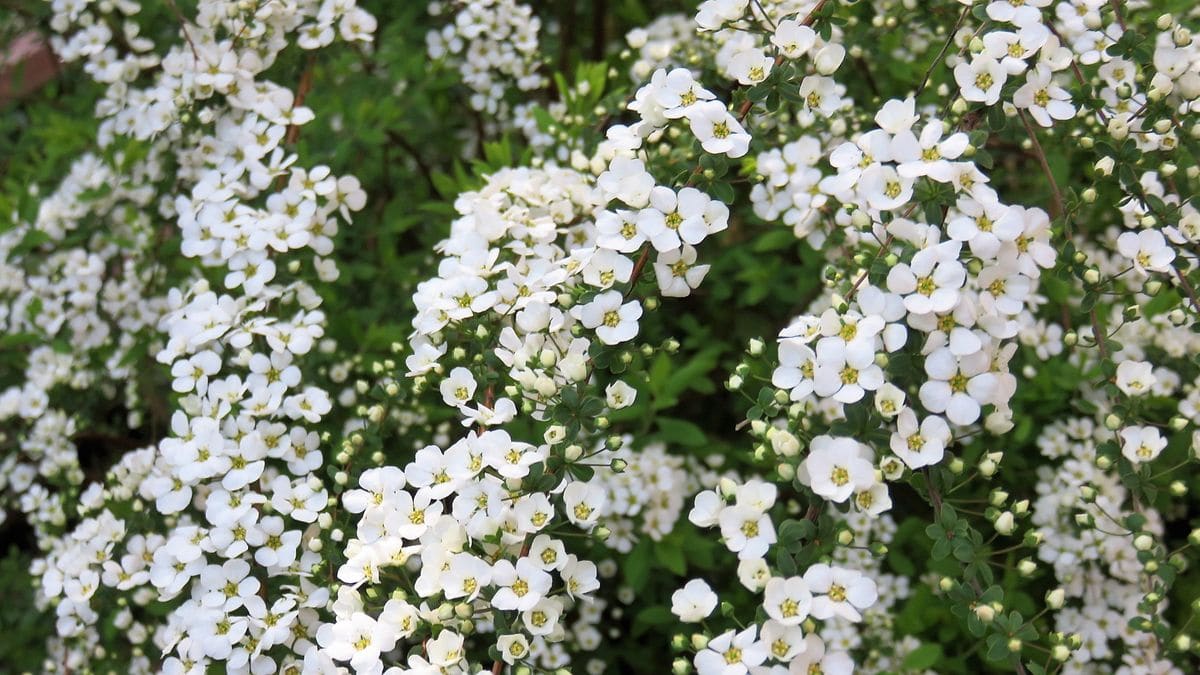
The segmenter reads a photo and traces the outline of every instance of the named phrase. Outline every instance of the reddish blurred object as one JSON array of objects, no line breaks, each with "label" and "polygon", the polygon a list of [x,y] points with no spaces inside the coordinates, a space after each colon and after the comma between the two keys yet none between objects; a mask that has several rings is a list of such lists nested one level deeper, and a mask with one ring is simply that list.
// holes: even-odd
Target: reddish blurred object
[{"label": "reddish blurred object", "polygon": [[49,45],[38,33],[30,32],[18,36],[0,55],[0,107],[39,88],[58,75],[59,63]]}]

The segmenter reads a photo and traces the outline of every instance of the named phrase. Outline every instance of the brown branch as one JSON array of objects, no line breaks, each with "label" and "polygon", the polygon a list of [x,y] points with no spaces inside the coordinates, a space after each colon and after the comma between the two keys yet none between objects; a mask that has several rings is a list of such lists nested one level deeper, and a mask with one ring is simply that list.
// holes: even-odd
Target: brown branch
[{"label": "brown branch", "polygon": [[[315,61],[315,54],[310,54],[303,71],[296,92],[292,108],[293,110],[303,105],[308,94],[312,86],[312,80]],[[286,144],[291,145],[295,143],[299,135],[299,127],[292,123],[288,128],[285,140]]]},{"label": "brown branch", "polygon": [[636,287],[636,284],[647,262],[651,246],[648,243],[643,245],[641,253],[632,270],[628,288],[625,295],[625,300],[632,294]]},{"label": "brown branch", "polygon": [[1120,0],[1110,0],[1110,5],[1112,8],[1116,21],[1123,31],[1128,29],[1127,25],[1122,15],[1121,8],[1121,4]]},{"label": "brown branch", "polygon": [[1018,109],[1018,114],[1027,132],[1043,172],[1048,180],[1052,189],[1052,206],[1056,216],[1066,216],[1063,195],[1053,175],[1045,154],[1039,141],[1035,130],[1022,110]]},{"label": "brown branch", "polygon": [[1189,299],[1192,306],[1196,313],[1200,315],[1200,301],[1197,297],[1196,291],[1187,278],[1183,271],[1176,266],[1172,266],[1174,270],[1182,288]]},{"label": "brown branch", "polygon": [[180,24],[181,30],[185,39],[189,46],[198,65],[201,61],[196,47],[190,36],[187,26],[187,21],[180,11],[174,0],[166,0],[168,5],[176,17]]}]

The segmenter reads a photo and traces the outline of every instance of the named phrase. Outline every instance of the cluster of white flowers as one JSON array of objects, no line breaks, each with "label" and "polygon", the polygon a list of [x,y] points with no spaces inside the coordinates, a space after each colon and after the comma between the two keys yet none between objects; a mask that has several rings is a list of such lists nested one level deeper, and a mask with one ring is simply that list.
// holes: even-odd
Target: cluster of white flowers
[{"label": "cluster of white flowers", "polygon": [[[56,615],[45,671],[85,671],[120,636],[130,672],[450,673],[575,667],[603,671],[600,643],[620,637],[636,592],[619,565],[679,536],[677,527],[714,528],[736,575],[693,566],[670,601],[672,615],[697,632],[674,640],[676,673],[788,675],[900,670],[922,645],[895,627],[897,606],[914,593],[938,594],[959,611],[992,660],[1020,659],[1034,621],[1008,607],[988,556],[1012,554],[1005,571],[1028,578],[1050,569],[1048,656],[1073,672],[1180,672],[1167,657],[1164,596],[1189,558],[1166,545],[1172,513],[1154,498],[1164,476],[1200,457],[1197,301],[1191,283],[1200,219],[1189,190],[1200,169],[1172,154],[1200,136],[1200,40],[1165,14],[1147,37],[1127,29],[1121,5],[1097,0],[951,2],[953,29],[914,31],[929,68],[916,88],[866,107],[848,93],[873,66],[846,37],[863,27],[828,0],[703,0],[694,16],[666,15],[624,36],[634,88],[616,111],[594,88],[615,78],[596,66],[546,106],[523,100],[548,85],[533,7],[510,0],[431,2],[428,13],[450,19],[425,37],[428,56],[450,62],[469,91],[479,145],[492,131],[517,129],[532,149],[534,167],[502,167],[454,200],[456,216],[413,296],[410,340],[368,374],[328,337],[319,286],[339,279],[334,240],[367,198],[357,180],[293,155],[313,75],[311,58],[295,90],[264,78],[297,61],[286,52],[356,42],[368,57],[376,20],[352,0],[201,0],[188,18],[170,3],[178,40],[162,46],[143,36],[138,3],[53,1],[54,48],[104,87],[96,152],[80,157],[32,218],[0,233],[0,324],[22,354],[1,395],[0,522],[15,508],[32,526],[43,556],[34,562],[39,608]],[[647,407],[642,366],[681,347],[659,333],[661,299],[692,297],[714,267],[699,254],[719,233],[781,223],[826,262],[818,294],[797,298],[772,348],[755,338],[725,386],[751,402],[745,421],[755,448],[727,471],[620,426]],[[931,557],[964,574],[917,580],[884,560],[915,493],[932,508]],[[93,431],[76,402],[93,389],[100,419],[119,409],[133,435],[114,441],[122,455],[101,480],[86,484],[79,456]],[[1033,430],[1013,413],[1034,406],[1018,385],[1064,373],[1081,379],[1070,400],[1045,403],[1067,418]],[[1004,124],[1026,134],[1018,155],[1049,184],[1045,210],[992,164]],[[1085,176],[1098,186],[1061,191],[1040,139],[1065,138],[1103,156]],[[1009,433],[1042,449],[1034,484],[952,494],[999,475]],[[895,28],[896,9],[921,3],[875,1],[875,28]],[[415,446],[387,456],[386,424]],[[961,513],[978,516],[992,528],[984,540]],[[359,448],[375,442],[368,466],[354,461]],[[1190,486],[1177,479],[1164,491],[1178,499]],[[937,106],[924,87],[938,71]]]},{"label": "cluster of white flowers", "polygon": [[[120,397],[129,411],[140,409],[140,394],[129,362],[139,334],[153,327],[166,306],[162,298],[152,298],[148,288],[157,268],[149,255],[154,238],[147,209],[155,193],[143,187],[149,177],[161,173],[158,149],[153,149],[123,175],[91,153],[76,160],[56,191],[44,198],[33,222],[18,221],[0,237],[0,322],[8,335],[35,337],[18,380],[23,383],[0,390],[0,419],[16,432],[19,451],[3,458],[3,473],[13,496],[21,496],[27,517],[42,537],[44,524],[63,525],[63,492],[46,490],[33,482],[39,477],[60,488],[77,485],[83,481],[75,446],[76,422],[64,401],[51,396],[58,386],[77,393],[94,387],[115,399]],[[87,222],[105,223],[103,228],[80,227]],[[32,488],[37,498],[25,494]]]},{"label": "cluster of white flowers", "polygon": [[[662,295],[686,295],[704,275],[688,274],[700,239],[724,227],[725,209],[698,190],[661,187],[630,152],[618,156],[596,177],[561,168],[499,170],[480,190],[460,195],[449,238],[439,244],[439,276],[418,285],[408,370],[419,388],[435,381],[443,402],[457,411],[471,432],[445,449],[428,445],[405,467],[373,468],[359,477],[361,489],[345,494],[345,508],[360,517],[337,577],[351,587],[383,583],[392,567],[406,567],[419,576],[395,591],[376,617],[368,597],[346,586],[335,608],[336,621],[319,635],[326,654],[363,672],[374,666],[380,646],[420,639],[434,625],[453,648],[409,652],[407,667],[460,667],[478,662],[466,637],[475,632],[493,632],[503,660],[554,666],[565,658],[559,643],[592,644],[599,611],[581,611],[569,632],[564,630],[565,613],[599,586],[596,563],[565,553],[563,527],[603,534],[615,550],[628,552],[639,535],[661,538],[673,528],[691,483],[681,461],[652,446],[633,452],[619,435],[603,440],[588,452],[580,428],[592,429],[596,415],[633,405],[638,391],[617,379],[602,394],[589,394],[601,348],[631,342],[638,334],[643,305],[630,296],[652,247],[660,251],[655,269]],[[521,414],[552,422],[541,438],[527,443],[500,429]],[[613,198],[636,210],[604,210]],[[638,263],[627,256],[642,249]]]},{"label": "cluster of white flowers", "polygon": [[511,0],[472,0],[460,3],[430,2],[429,12],[434,15],[449,14],[451,19],[440,31],[430,31],[426,37],[428,55],[434,59],[446,59],[456,67],[463,83],[472,91],[469,101],[474,110],[505,118],[509,116],[505,96],[513,87],[524,93],[546,86],[547,79],[541,71],[539,36],[541,21],[528,5]]},{"label": "cluster of white flowers", "polygon": [[[77,670],[102,651],[97,623],[103,610],[134,647],[131,672],[151,672],[153,659],[183,673],[220,660],[230,672],[271,672],[296,667],[309,648],[329,592],[309,579],[321,557],[300,545],[312,538],[328,498],[316,470],[323,466],[318,434],[308,429],[332,409],[328,393],[303,379],[300,362],[313,349],[325,349],[320,295],[299,276],[305,264],[299,252],[312,249],[312,275],[325,282],[338,276],[330,255],[338,224],[366,202],[355,178],[332,176],[326,167],[299,168],[287,149],[290,131],[314,118],[295,92],[259,77],[294,40],[304,50],[325,46],[335,40],[370,41],[375,19],[352,2],[287,4],[200,2],[192,21],[180,17],[181,40],[159,55],[151,41],[139,38],[135,3],[61,4],[54,17],[55,45],[65,60],[86,59],[85,71],[108,88],[97,109],[102,147],[141,140],[151,151],[120,173],[91,156],[79,160],[58,191],[43,202],[36,223],[5,235],[8,264],[21,265],[14,251],[32,231],[63,247],[40,270],[24,275],[26,289],[7,313],[14,331],[44,331],[49,341],[64,330],[75,350],[57,358],[32,352],[30,366],[43,366],[22,391],[5,393],[5,407],[39,415],[26,455],[43,461],[43,475],[77,470],[69,416],[45,413],[48,388],[62,381],[77,389],[101,380],[129,381],[124,395],[131,410],[142,410],[129,350],[148,347],[169,370],[180,407],[169,415],[172,434],[153,447],[127,453],[101,483],[84,490],[77,513],[86,517],[60,538],[47,533],[40,543],[48,555],[36,563],[43,597],[57,609],[58,667]],[[180,286],[155,299],[153,256],[162,234],[178,228],[182,255],[201,263]],[[168,603],[165,617],[138,611],[153,601]],[[149,502],[166,523],[134,517]],[[112,227],[81,228],[86,216],[105,218]],[[166,157],[178,168],[161,193]],[[125,37],[116,40],[108,28],[121,22]],[[114,593],[133,601],[117,612]],[[128,250],[112,244],[119,236],[129,239]]]}]

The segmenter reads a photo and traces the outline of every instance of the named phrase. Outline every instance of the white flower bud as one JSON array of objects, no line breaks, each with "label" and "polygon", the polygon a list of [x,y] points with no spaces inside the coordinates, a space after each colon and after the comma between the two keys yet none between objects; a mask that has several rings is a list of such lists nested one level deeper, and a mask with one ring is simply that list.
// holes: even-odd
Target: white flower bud
[{"label": "white flower bud", "polygon": [[829,43],[824,47],[818,51],[814,58],[814,61],[817,72],[823,75],[829,75],[835,72],[840,66],[844,59],[846,51],[844,47],[837,43]]},{"label": "white flower bud", "polygon": [[994,620],[996,612],[990,605],[981,604],[974,607],[974,612],[978,619],[985,624],[989,624]]},{"label": "white flower bud", "polygon": [[1048,592],[1045,597],[1046,605],[1052,610],[1058,610],[1064,605],[1065,599],[1065,590],[1061,588],[1057,588]]},{"label": "white flower bud", "polygon": [[995,530],[1000,534],[1006,536],[1012,534],[1015,529],[1015,521],[1013,513],[1009,511],[1003,511],[994,523]]}]

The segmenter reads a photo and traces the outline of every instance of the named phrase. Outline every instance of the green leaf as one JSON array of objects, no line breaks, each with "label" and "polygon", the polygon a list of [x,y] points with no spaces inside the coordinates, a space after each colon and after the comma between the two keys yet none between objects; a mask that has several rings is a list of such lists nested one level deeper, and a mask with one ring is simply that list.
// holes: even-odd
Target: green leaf
[{"label": "green leaf", "polygon": [[901,669],[906,670],[924,670],[929,668],[940,661],[943,655],[943,650],[941,646],[937,644],[926,643],[921,645],[907,655],[901,663]]},{"label": "green leaf", "polygon": [[653,543],[648,539],[641,539],[628,555],[622,568],[624,573],[626,583],[636,592],[642,590],[648,581],[653,559]]},{"label": "green leaf", "polygon": [[674,443],[687,446],[701,446],[707,444],[707,439],[703,430],[695,424],[689,421],[666,417],[658,417],[657,421],[660,436],[669,443]]}]

